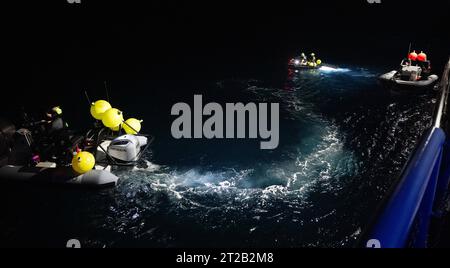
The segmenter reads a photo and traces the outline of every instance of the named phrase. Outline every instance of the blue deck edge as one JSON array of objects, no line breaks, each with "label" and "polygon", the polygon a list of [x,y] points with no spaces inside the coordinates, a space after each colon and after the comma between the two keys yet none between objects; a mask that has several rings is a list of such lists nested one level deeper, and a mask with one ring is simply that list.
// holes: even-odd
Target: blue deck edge
[{"label": "blue deck edge", "polygon": [[[424,136],[415,153],[409,162],[399,182],[389,200],[380,214],[369,234],[367,243],[367,247],[399,248],[408,246],[421,247],[425,247],[429,223],[432,216],[432,209],[435,203],[435,196],[445,196],[441,193],[437,194],[438,184],[441,191],[447,189],[448,183],[445,178],[440,176],[440,165],[443,154],[446,137],[444,131],[439,128],[431,128]],[[411,237],[414,231],[414,238]],[[412,245],[408,245],[411,241]]]}]

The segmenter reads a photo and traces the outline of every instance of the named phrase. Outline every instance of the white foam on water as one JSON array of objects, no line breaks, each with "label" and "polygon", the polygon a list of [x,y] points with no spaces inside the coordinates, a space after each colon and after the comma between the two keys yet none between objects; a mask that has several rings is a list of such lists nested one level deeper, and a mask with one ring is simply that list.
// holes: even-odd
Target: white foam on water
[{"label": "white foam on water", "polygon": [[341,167],[356,162],[352,153],[346,150],[337,126],[332,125],[324,126],[325,130],[317,144],[309,154],[305,155],[300,152],[295,161],[296,171],[291,174],[288,181],[287,188],[292,191],[297,191],[302,194],[307,194],[315,186],[319,184],[322,192],[335,191],[330,181],[339,180],[339,176]]},{"label": "white foam on water", "polygon": [[145,160],[145,166],[147,167],[140,167],[134,166],[132,170],[133,171],[143,171],[154,172],[160,169],[161,167],[162,166],[149,162],[151,161]]},{"label": "white foam on water", "polygon": [[351,70],[347,68],[336,68],[328,66],[321,66],[319,69],[320,71],[325,72],[350,72]]}]

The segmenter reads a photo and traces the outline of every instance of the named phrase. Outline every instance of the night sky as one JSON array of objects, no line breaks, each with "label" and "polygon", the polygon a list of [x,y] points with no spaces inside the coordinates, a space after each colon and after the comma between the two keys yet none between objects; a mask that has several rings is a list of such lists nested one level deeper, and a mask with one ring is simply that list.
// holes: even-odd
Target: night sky
[{"label": "night sky", "polygon": [[287,60],[301,51],[316,51],[325,61],[370,66],[386,66],[386,71],[391,70],[407,52],[409,42],[413,42],[413,48],[426,49],[438,74],[450,53],[449,16],[450,8],[449,1],[392,1],[382,0],[382,4],[369,4],[365,1],[187,1],[94,1],[81,0],[79,5],[60,0],[47,3],[43,1],[23,2],[14,7],[5,7],[4,11],[10,15],[5,22],[4,40],[7,46],[6,54],[9,70],[13,72],[14,81],[9,92],[8,110],[18,105],[51,104],[53,97],[70,94],[80,94],[83,90],[79,89],[74,93],[74,88],[98,86],[99,82],[119,77],[128,80],[147,80],[164,82],[185,81],[212,80],[244,75],[250,77],[260,72],[262,68],[285,69]]}]

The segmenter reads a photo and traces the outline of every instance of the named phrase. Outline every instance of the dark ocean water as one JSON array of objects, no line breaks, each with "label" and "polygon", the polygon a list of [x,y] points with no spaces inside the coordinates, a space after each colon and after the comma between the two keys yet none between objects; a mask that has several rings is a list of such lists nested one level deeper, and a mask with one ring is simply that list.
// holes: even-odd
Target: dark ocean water
[{"label": "dark ocean water", "polygon": [[[0,244],[22,246],[64,246],[67,239],[78,238],[83,246],[106,247],[144,246],[152,247],[348,247],[354,244],[393,182],[397,179],[409,155],[423,131],[429,125],[434,105],[433,95],[396,95],[383,89],[377,82],[380,69],[354,66],[343,66],[332,71],[276,72],[260,76],[236,75],[223,80],[207,79],[192,80],[188,84],[166,85],[160,82],[157,86],[146,80],[139,80],[129,83],[112,79],[111,84],[114,105],[124,110],[125,114],[135,115],[144,119],[144,129],[156,136],[155,142],[142,164],[131,170],[116,170],[120,179],[117,188],[98,191],[1,183],[0,191]],[[275,150],[259,150],[259,140],[174,140],[170,135],[170,107],[176,102],[182,101],[193,105],[193,93],[203,94],[203,102],[280,102],[280,146]],[[72,120],[79,116],[88,117],[87,110],[68,116],[78,128],[83,126],[84,120]],[[80,105],[82,98],[75,101],[66,100],[62,103],[69,109]],[[97,90],[91,98],[103,95],[102,90]]]}]

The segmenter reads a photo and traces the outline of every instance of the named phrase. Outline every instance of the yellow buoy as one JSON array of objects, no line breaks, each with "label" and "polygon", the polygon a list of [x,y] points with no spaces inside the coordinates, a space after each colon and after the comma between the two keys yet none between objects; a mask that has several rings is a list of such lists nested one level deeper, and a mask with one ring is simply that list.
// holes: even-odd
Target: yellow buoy
[{"label": "yellow buoy", "polygon": [[102,117],[104,113],[105,112],[109,109],[112,108],[109,102],[108,102],[104,100],[99,100],[91,104],[90,111],[91,115],[96,119],[98,120],[102,120]]},{"label": "yellow buoy", "polygon": [[127,134],[135,135],[136,134],[141,130],[141,122],[143,122],[143,120],[139,120],[134,118],[128,118],[123,125],[123,128]]},{"label": "yellow buoy", "polygon": [[123,113],[119,110],[115,108],[111,108],[104,112],[104,113],[102,117],[102,121],[105,127],[112,128],[110,129],[120,126],[120,125],[123,121]]},{"label": "yellow buoy", "polygon": [[95,159],[94,157],[91,153],[84,151],[80,152],[79,152],[75,155],[74,156],[72,160],[72,166],[73,170],[80,174],[83,174],[91,170],[92,170],[95,165]]},{"label": "yellow buoy", "polygon": [[53,106],[52,111],[58,115],[61,115],[62,113],[62,109],[58,106],[55,107],[54,108]]},{"label": "yellow buoy", "polygon": [[316,62],[318,66],[319,65],[322,63],[320,59],[319,58]]}]

